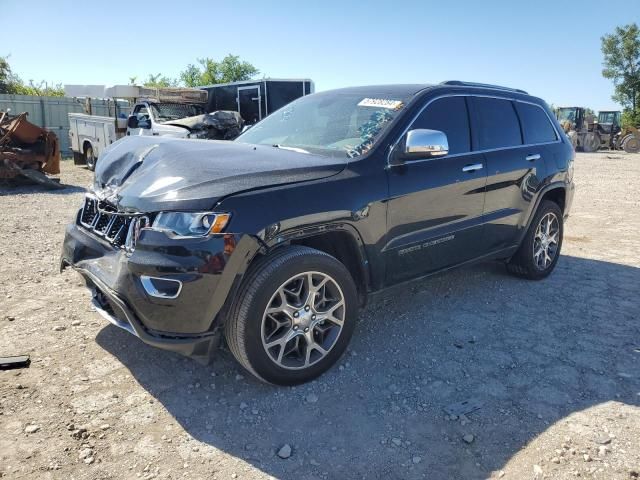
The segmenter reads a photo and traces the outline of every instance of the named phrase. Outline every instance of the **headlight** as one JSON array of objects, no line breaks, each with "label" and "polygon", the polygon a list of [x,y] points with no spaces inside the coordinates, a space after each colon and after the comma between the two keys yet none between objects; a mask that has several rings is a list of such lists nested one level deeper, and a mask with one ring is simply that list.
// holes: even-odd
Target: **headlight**
[{"label": "headlight", "polygon": [[199,237],[222,232],[230,218],[230,214],[224,213],[200,212],[160,212],[156,217],[151,227],[155,230],[169,231],[179,236],[188,237]]}]

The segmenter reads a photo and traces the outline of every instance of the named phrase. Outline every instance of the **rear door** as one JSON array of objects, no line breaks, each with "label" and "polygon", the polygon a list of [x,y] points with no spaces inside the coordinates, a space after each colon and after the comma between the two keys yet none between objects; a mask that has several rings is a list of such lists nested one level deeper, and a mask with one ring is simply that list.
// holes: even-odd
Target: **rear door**
[{"label": "rear door", "polygon": [[411,161],[388,169],[390,197],[388,204],[388,240],[383,250],[386,263],[386,282],[391,284],[460,263],[480,255],[482,248],[482,219],[486,171],[482,154],[472,152],[466,98],[462,96],[450,96],[435,100],[422,111],[408,129],[430,129],[442,131],[448,136],[449,152],[448,156]]},{"label": "rear door", "polygon": [[[478,96],[471,99],[472,124],[475,135],[476,148],[483,151],[487,168],[487,182],[484,213],[485,221],[485,251],[492,252],[517,245],[526,224],[529,207],[546,174],[545,158],[550,156],[548,142],[557,142],[556,131],[551,125],[545,111],[539,106],[510,99]],[[522,126],[519,118],[523,119]]]},{"label": "rear door", "polygon": [[238,111],[246,124],[251,125],[258,122],[262,117],[261,104],[260,85],[255,86],[238,87],[237,99],[238,107]]}]

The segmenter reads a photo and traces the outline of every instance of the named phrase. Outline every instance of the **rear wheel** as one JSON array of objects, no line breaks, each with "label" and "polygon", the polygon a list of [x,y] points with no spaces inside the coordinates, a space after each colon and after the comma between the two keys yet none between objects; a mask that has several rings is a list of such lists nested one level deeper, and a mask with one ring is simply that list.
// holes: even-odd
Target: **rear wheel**
[{"label": "rear wheel", "polygon": [[93,149],[91,145],[87,145],[85,148],[85,159],[87,167],[89,170],[93,171],[95,170],[96,162]]},{"label": "rear wheel", "polygon": [[563,216],[560,207],[552,201],[543,200],[531,224],[519,249],[508,263],[507,268],[511,273],[525,278],[537,280],[547,277],[554,269],[559,258],[563,239]]},{"label": "rear wheel", "polygon": [[248,274],[230,311],[225,326],[225,336],[231,352],[244,368],[262,380],[279,385],[292,385],[302,383],[317,377],[331,367],[344,352],[352,335],[357,315],[357,294],[354,282],[349,272],[342,263],[326,253],[306,247],[296,246],[283,249],[264,259]]}]

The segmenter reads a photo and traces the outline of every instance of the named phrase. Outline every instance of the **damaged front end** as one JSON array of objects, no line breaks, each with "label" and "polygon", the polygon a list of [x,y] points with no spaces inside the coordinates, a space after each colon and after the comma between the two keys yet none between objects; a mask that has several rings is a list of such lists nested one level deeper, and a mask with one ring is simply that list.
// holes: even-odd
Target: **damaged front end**
[{"label": "damaged front end", "polygon": [[258,247],[256,240],[249,236],[242,237],[228,233],[186,236],[153,227],[160,214],[126,213],[118,210],[115,206],[89,193],[73,224],[67,227],[61,259],[61,270],[70,265],[81,274],[92,294],[92,302],[97,311],[111,323],[132,333],[149,345],[177,352],[205,363],[220,340],[220,322],[218,318],[237,275],[244,272],[246,258],[251,257]]},{"label": "damaged front end", "polygon": [[73,223],[67,226],[61,257],[61,269],[71,266],[82,275],[91,291],[96,309],[112,323],[134,334],[148,344],[174,351],[205,361],[218,341],[221,323],[220,319],[231,293],[255,256],[263,247],[256,230],[239,232],[233,229],[232,213],[223,209],[225,198],[246,190],[318,179],[337,174],[344,169],[344,163],[333,159],[263,146],[217,141],[196,142],[190,140],[135,136],[117,141],[106,150],[97,164],[93,189],[87,196]]},{"label": "damaged front end", "polygon": [[232,140],[239,136],[242,131],[244,125],[244,121],[238,112],[221,110],[206,114],[165,122],[166,125],[179,126],[190,130],[189,138],[216,140]]}]

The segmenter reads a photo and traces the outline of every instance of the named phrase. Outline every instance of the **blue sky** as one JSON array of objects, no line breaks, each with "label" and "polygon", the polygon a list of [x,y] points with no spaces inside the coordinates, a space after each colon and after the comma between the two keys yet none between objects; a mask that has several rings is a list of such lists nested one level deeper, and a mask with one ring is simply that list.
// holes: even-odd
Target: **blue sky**
[{"label": "blue sky", "polygon": [[557,105],[584,105],[596,110],[617,108],[611,98],[613,84],[601,76],[600,37],[618,25],[640,21],[640,8],[608,8],[606,2],[587,0],[577,2],[545,1],[388,1],[265,1],[241,0],[219,2],[135,1],[0,0],[0,16],[3,28],[0,56],[9,54],[13,70],[24,79],[45,80],[54,83],[114,85],[127,83],[130,76],[146,77],[149,72],[175,76],[188,64],[203,56],[219,59],[231,52],[254,64],[265,76],[314,79],[317,91],[352,85],[392,83],[436,83],[450,78],[499,84],[522,88]]}]

